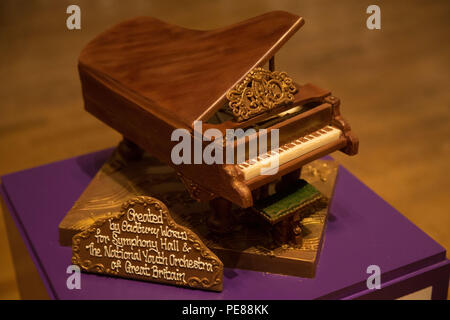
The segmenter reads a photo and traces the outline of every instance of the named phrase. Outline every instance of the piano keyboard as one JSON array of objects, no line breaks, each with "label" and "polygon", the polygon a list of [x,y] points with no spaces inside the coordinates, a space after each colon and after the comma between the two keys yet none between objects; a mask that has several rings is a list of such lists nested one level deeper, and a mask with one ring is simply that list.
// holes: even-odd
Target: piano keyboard
[{"label": "piano keyboard", "polygon": [[249,180],[257,176],[261,175],[261,168],[269,168],[274,157],[278,157],[278,166],[279,166],[327,144],[339,139],[341,135],[341,130],[331,126],[325,126],[325,127],[284,145],[275,150],[270,151],[253,159],[248,160],[238,165],[244,175],[245,180]]}]

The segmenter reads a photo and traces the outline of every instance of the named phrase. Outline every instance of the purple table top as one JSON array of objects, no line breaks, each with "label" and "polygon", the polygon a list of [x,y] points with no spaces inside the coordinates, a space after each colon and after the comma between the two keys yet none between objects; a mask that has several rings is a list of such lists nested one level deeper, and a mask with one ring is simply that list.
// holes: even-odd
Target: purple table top
[{"label": "purple table top", "polygon": [[368,188],[344,168],[340,168],[323,247],[315,278],[311,279],[271,274],[237,269],[224,269],[224,292],[218,293],[187,289],[151,283],[107,277],[83,273],[81,277],[81,290],[69,290],[66,286],[66,269],[71,263],[71,247],[61,247],[58,242],[58,225],[112,151],[108,149],[94,153],[3,176],[1,192],[51,297],[59,299],[292,299],[343,298],[366,291],[367,267],[374,264],[380,266],[382,285],[403,276],[445,260],[445,249],[418,228]]}]

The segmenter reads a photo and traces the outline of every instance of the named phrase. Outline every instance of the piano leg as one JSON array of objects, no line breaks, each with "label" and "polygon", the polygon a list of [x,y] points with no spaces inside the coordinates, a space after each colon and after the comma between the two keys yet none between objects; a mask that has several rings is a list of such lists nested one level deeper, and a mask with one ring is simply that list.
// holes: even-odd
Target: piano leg
[{"label": "piano leg", "polygon": [[109,167],[112,170],[117,170],[122,168],[126,166],[131,161],[136,161],[141,159],[145,151],[131,141],[124,137],[123,139],[116,148],[108,161]]},{"label": "piano leg", "polygon": [[216,198],[210,201],[211,213],[207,219],[207,225],[211,231],[222,234],[231,231],[233,227],[234,223],[232,212],[232,203],[224,198]]},{"label": "piano leg", "polygon": [[123,156],[127,158],[127,160],[137,160],[141,159],[144,153],[144,150],[140,148],[140,147],[130,140],[125,137],[123,137],[123,139],[119,145],[119,148],[122,148],[123,154]]},{"label": "piano leg", "polygon": [[269,196],[269,185],[267,184],[260,187],[260,198],[264,198],[268,196]]},{"label": "piano leg", "polygon": [[269,185],[267,184],[262,186],[261,187],[254,190],[252,192],[253,201],[258,201],[256,200],[262,199],[268,196],[269,196]]},{"label": "piano leg", "polygon": [[300,178],[301,170],[301,168],[299,168],[285,175],[281,178],[281,181],[277,183],[275,188],[277,193],[282,191],[290,187],[290,185],[296,181]]},{"label": "piano leg", "polygon": [[291,226],[290,225],[291,236],[291,240],[297,245],[301,245],[302,241],[302,234],[301,236],[302,231],[300,221],[300,214],[296,213],[292,218],[290,222]]},{"label": "piano leg", "polygon": [[287,244],[291,243],[297,246],[300,246],[302,242],[302,238],[301,233],[302,231],[300,223],[300,214],[295,214],[295,215],[287,219],[282,220],[273,227],[272,232],[272,236],[275,242],[280,245]]},{"label": "piano leg", "polygon": [[287,220],[282,220],[282,221],[276,224],[273,228],[272,232],[272,236],[275,242],[280,245],[288,243],[290,239],[289,234],[289,221]]}]

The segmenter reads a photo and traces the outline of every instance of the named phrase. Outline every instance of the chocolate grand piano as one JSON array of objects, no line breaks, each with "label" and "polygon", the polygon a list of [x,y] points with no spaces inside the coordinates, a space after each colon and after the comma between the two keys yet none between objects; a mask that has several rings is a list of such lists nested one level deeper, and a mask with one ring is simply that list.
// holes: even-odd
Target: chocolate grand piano
[{"label": "chocolate grand piano", "polygon": [[[211,228],[219,229],[228,224],[232,203],[244,209],[252,207],[258,199],[268,196],[268,185],[278,180],[278,191],[298,180],[301,166],[338,149],[349,155],[357,154],[358,140],[352,133],[349,125],[340,115],[339,100],[329,92],[311,84],[301,85],[295,83],[284,73],[275,71],[274,55],[282,46],[305,22],[301,17],[286,12],[274,11],[225,28],[207,31],[190,30],[147,17],[136,18],[119,24],[99,35],[84,48],[79,59],[79,70],[86,110],[122,134],[129,145],[136,145],[174,168],[186,186],[191,196],[197,200],[210,201],[216,213],[208,220]],[[255,129],[256,133],[240,139],[224,140],[223,147],[231,143],[235,149],[244,143],[246,147],[261,134],[257,129],[279,130],[279,146],[273,150],[269,139],[267,152],[256,157],[250,152],[236,163],[193,164],[193,162],[176,165],[172,162],[171,151],[178,141],[170,141],[174,129],[186,129],[194,139],[205,147],[212,139],[203,135],[211,127],[225,134],[227,129]],[[275,158],[279,161],[279,168],[276,174],[262,175],[260,169]],[[195,121],[203,121],[201,132],[196,132]],[[267,64],[269,70],[263,69]]]}]

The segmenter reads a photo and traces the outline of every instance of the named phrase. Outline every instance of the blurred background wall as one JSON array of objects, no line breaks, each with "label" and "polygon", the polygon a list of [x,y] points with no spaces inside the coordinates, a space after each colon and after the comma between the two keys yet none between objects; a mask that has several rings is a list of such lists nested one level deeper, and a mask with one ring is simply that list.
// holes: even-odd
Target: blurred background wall
[{"label": "blurred background wall", "polygon": [[[77,71],[78,54],[86,43],[104,29],[126,19],[140,15],[153,16],[188,28],[207,29],[222,27],[273,10],[286,10],[303,16],[307,23],[277,54],[277,69],[286,71],[299,83],[311,82],[321,87],[331,89],[342,101],[342,111],[361,140],[359,155],[351,158],[340,154],[333,154],[340,162],[377,193],[446,248],[450,248],[449,179],[450,131],[449,126],[450,88],[450,4],[449,0],[415,1],[250,0],[149,1],[141,0],[117,1],[108,0],[90,1],[39,1],[1,0],[0,8],[0,175],[36,166],[113,146],[120,140],[120,135],[84,111]],[[3,222],[0,218],[0,298],[14,299],[19,297]],[[75,3],[81,7],[81,30],[69,31],[66,27],[66,7]],[[366,9],[372,3],[381,7],[381,30],[367,30],[366,25]]]}]

